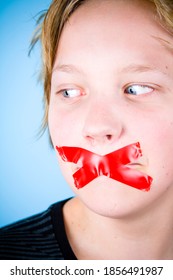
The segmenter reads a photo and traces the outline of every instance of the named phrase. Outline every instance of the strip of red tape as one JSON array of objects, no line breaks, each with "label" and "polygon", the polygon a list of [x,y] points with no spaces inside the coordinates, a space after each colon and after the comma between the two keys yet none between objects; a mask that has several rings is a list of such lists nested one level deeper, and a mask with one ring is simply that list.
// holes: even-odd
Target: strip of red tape
[{"label": "strip of red tape", "polygon": [[69,147],[65,146],[61,147],[56,146],[56,148],[63,161],[68,162],[72,162],[77,164],[80,160],[80,164],[83,166],[73,174],[74,181],[76,188],[80,189],[99,176],[103,175],[135,188],[142,190],[149,191],[153,179],[146,174],[138,170],[130,168],[127,164],[132,163],[143,155],[138,141],[137,143],[131,144],[106,155],[102,156],[91,152],[85,149],[77,147]]}]

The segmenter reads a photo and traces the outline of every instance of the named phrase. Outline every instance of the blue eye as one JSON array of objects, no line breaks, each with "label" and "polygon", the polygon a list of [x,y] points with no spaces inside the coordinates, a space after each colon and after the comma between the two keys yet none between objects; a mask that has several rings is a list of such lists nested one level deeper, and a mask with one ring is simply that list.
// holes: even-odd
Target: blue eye
[{"label": "blue eye", "polygon": [[125,89],[125,93],[127,94],[136,95],[140,95],[149,93],[153,92],[153,88],[152,88],[148,86],[142,85],[132,85],[130,86]]},{"label": "blue eye", "polygon": [[68,98],[72,98],[77,97],[81,95],[81,90],[77,89],[64,89],[66,90],[62,90],[61,92],[63,96],[63,97]]}]

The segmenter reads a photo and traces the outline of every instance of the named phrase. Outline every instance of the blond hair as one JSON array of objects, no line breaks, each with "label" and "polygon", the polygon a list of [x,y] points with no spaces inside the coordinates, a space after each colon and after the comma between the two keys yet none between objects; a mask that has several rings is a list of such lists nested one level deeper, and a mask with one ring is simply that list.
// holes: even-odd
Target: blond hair
[{"label": "blond hair", "polygon": [[[42,77],[44,85],[44,115],[41,128],[41,132],[43,133],[47,127],[48,121],[48,113],[50,96],[51,80],[52,71],[54,63],[56,52],[59,42],[62,30],[65,24],[72,13],[81,5],[85,2],[90,0],[53,0],[48,10],[40,17],[43,21],[38,28],[33,38],[31,46],[33,46],[39,40],[41,41],[42,49],[43,64],[42,71]],[[173,4],[172,0],[143,0],[154,4],[156,11],[156,16],[158,17],[159,21],[167,30],[173,34]]]}]

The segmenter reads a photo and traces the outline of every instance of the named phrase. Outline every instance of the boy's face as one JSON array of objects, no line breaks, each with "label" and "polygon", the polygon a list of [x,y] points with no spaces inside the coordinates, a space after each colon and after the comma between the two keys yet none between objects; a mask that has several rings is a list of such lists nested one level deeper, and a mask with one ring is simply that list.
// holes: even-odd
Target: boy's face
[{"label": "boy's face", "polygon": [[161,205],[172,205],[173,189],[173,68],[173,49],[171,50],[173,39],[157,22],[151,6],[140,1],[98,1],[91,1],[81,6],[70,18],[64,27],[57,53],[52,78],[49,114],[49,129],[54,146],[64,146],[81,147],[98,154],[104,155],[125,146],[139,141],[143,152],[143,156],[140,163],[132,166],[154,178],[150,192],[144,192],[103,176],[96,179],[78,191],[74,186],[72,174],[78,169],[74,163],[65,163],[58,157],[64,176],[74,191],[88,207],[97,213],[107,216],[118,217],[146,209],[150,205],[154,206]]}]

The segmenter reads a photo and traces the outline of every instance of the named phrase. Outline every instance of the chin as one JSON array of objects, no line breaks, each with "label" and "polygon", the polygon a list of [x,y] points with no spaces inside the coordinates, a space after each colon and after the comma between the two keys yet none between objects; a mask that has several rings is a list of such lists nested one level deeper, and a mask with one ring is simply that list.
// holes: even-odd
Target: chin
[{"label": "chin", "polygon": [[73,190],[85,206],[95,213],[106,217],[115,218],[121,218],[138,213],[140,209],[145,208],[148,200],[149,192],[142,191],[126,185],[111,179],[104,176],[101,176],[96,179],[81,189],[76,189],[73,185]]}]

